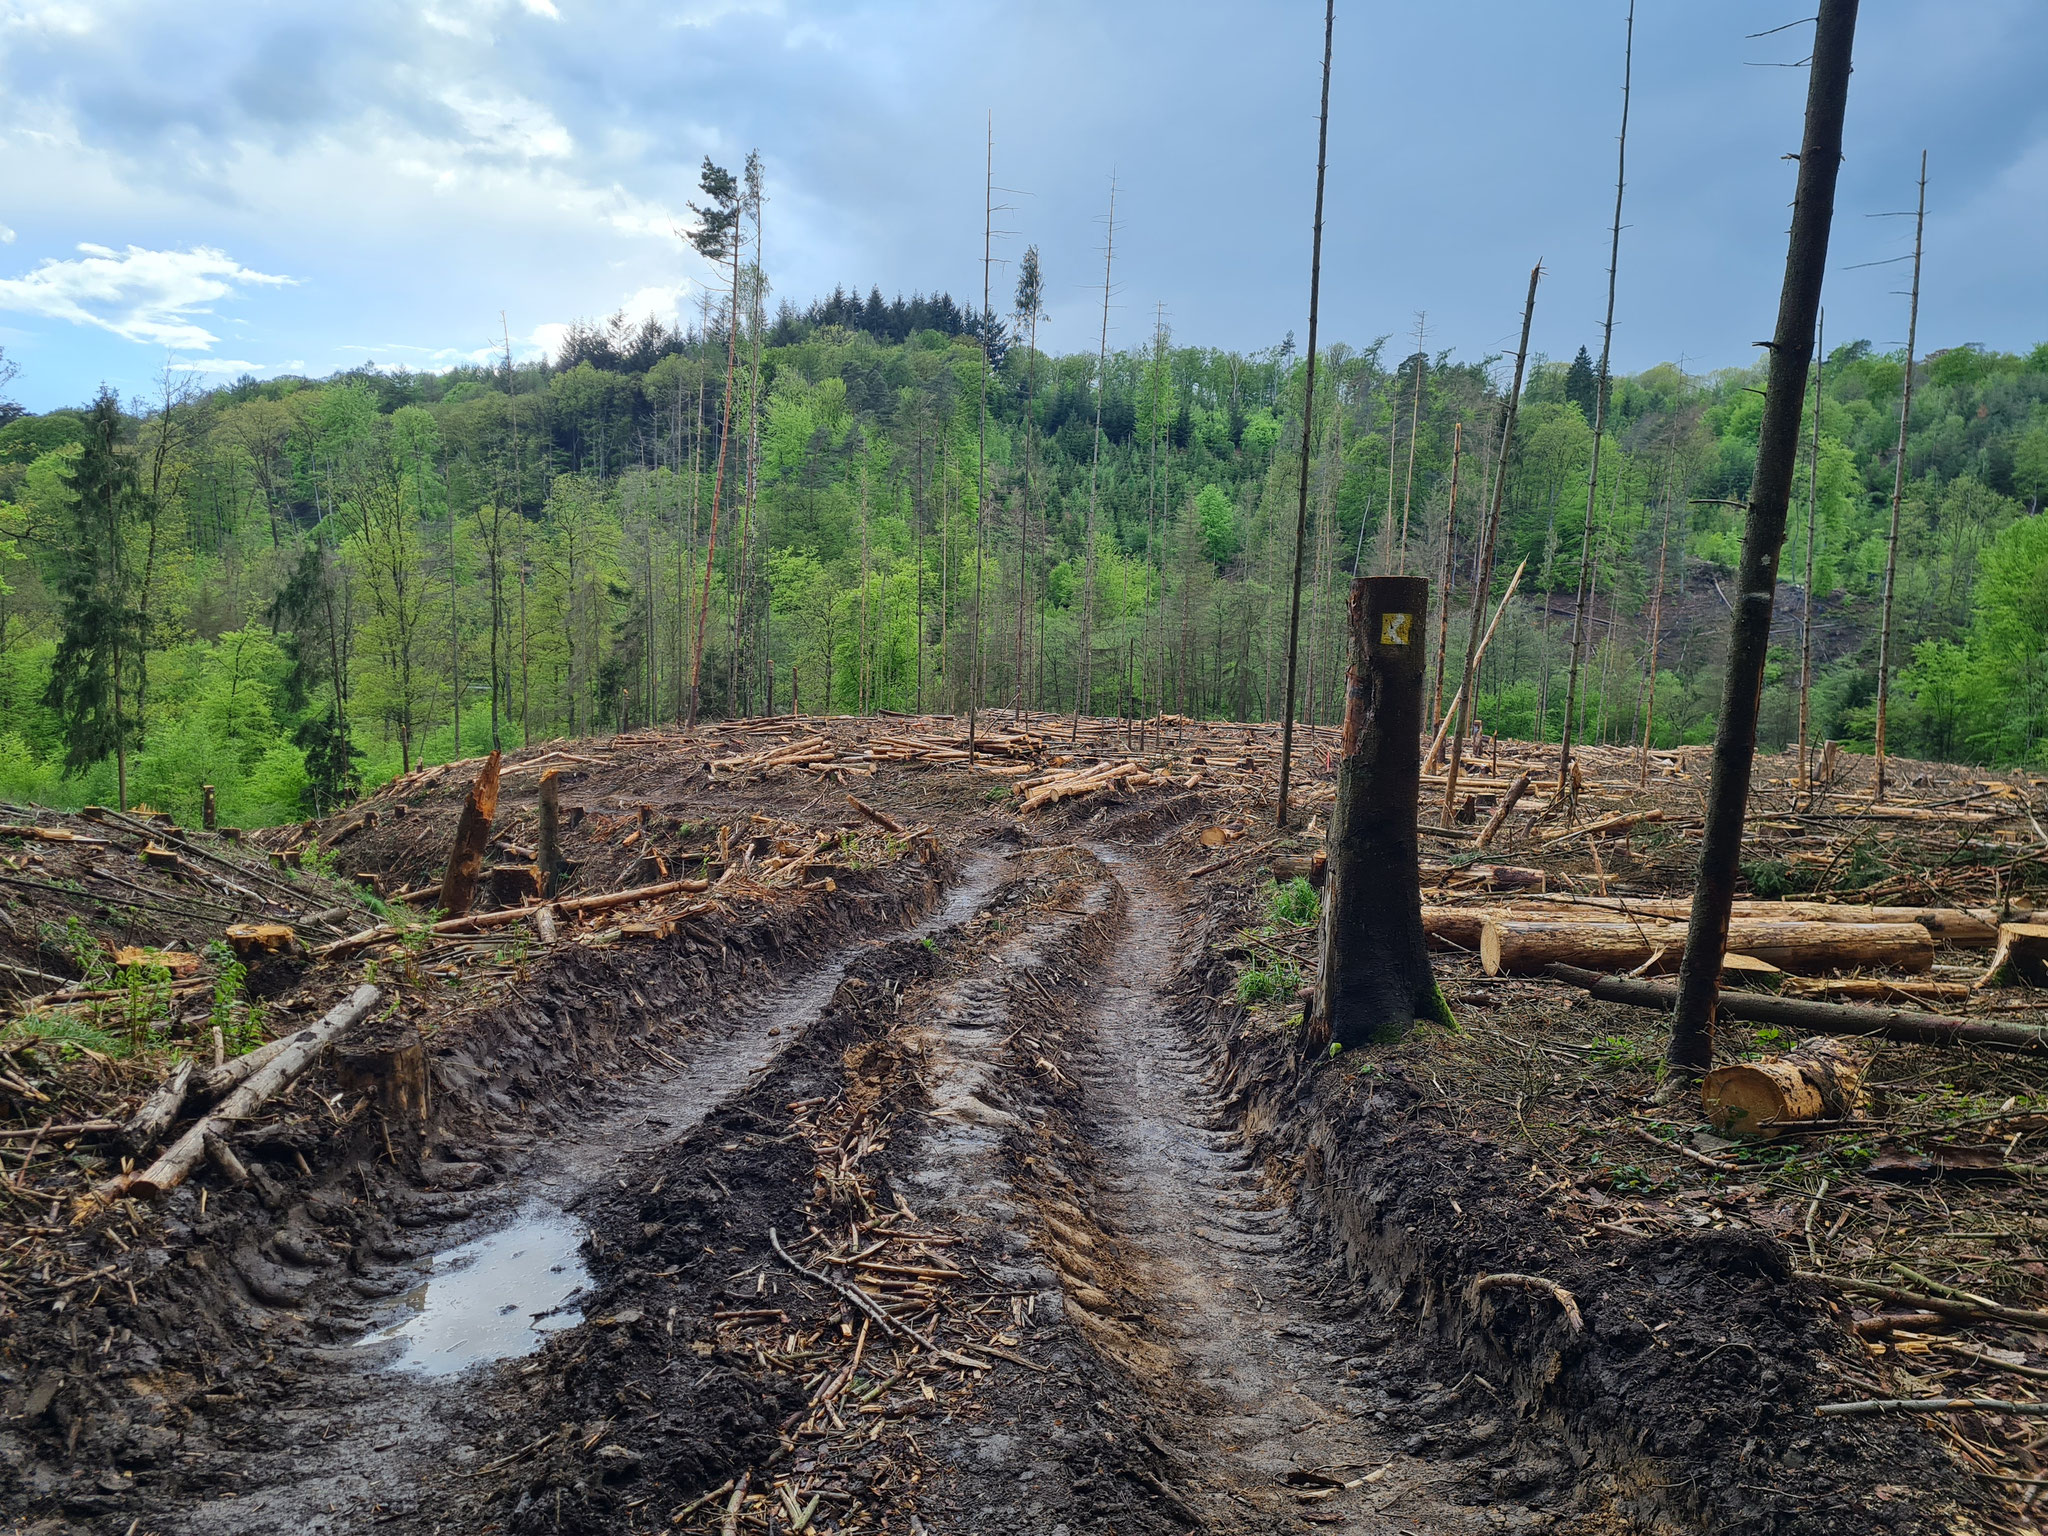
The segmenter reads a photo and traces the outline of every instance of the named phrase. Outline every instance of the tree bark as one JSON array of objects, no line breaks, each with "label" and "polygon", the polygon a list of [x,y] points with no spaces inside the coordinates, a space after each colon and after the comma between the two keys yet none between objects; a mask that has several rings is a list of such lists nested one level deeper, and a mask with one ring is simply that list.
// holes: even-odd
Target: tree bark
[{"label": "tree bark", "polygon": [[552,899],[558,895],[563,865],[560,844],[559,770],[551,769],[543,773],[539,786],[538,807],[538,832],[536,862],[539,871],[540,893],[543,899]]},{"label": "tree bark", "polygon": [[1883,590],[1874,739],[1874,800],[1882,802],[1887,788],[1886,744],[1897,560],[1911,408],[1924,223],[1927,153],[1923,150],[1919,184],[1908,335]]},{"label": "tree bark", "polygon": [[1744,541],[1697,880],[1668,1058],[1679,1080],[1695,1080],[1712,1064],[1712,1023],[1741,853],[1742,832],[1757,737],[1757,716],[1769,643],[1775,584],[1798,448],[1804,393],[1824,276],[1839,167],[1858,0],[1820,0],[1810,72],[1809,94],[1785,271]]},{"label": "tree bark", "polygon": [[[2020,1024],[1980,1021],[1933,1014],[1915,1009],[1890,1009],[1825,1003],[1738,990],[1720,997],[1719,1011],[1728,1018],[1811,1030],[1826,1034],[1875,1036],[1903,1043],[1942,1045],[1966,1044],[2048,1053],[2048,1029]],[[1571,965],[1553,964],[1546,972],[1603,1000],[1662,1011],[1673,1008],[1678,990],[1666,985],[1606,975]]]},{"label": "tree bark", "polygon": [[469,912],[482,865],[483,855],[494,817],[499,785],[500,753],[493,749],[469,790],[460,818],[437,904],[449,917],[459,917]]},{"label": "tree bark", "polygon": [[1317,358],[1320,268],[1335,0],[1326,0],[1326,15],[1310,289],[1296,525],[1287,646],[1283,726],[1276,804],[1276,826],[1283,829],[1287,826],[1294,732],[1302,582],[1308,513],[1308,490],[1313,436],[1315,375]]},{"label": "tree bark", "polygon": [[[1633,969],[1661,955],[1673,961],[1685,947],[1690,925],[1654,919],[1595,922],[1570,920],[1493,918],[1482,924],[1479,949],[1486,974],[1541,974],[1552,962],[1612,969]],[[1727,925],[1725,948],[1784,970],[1802,973],[1863,966],[1922,973],[1932,968],[1934,944],[1926,929],[1917,923],[1827,923],[1744,918]]]},{"label": "tree bark", "polygon": [[1835,1036],[1818,1036],[1779,1058],[1721,1066],[1708,1074],[1702,1085],[1702,1107],[1709,1120],[1722,1130],[1745,1134],[1770,1134],[1774,1129],[1810,1121],[1849,1119],[1857,1107],[1863,1074],[1872,1053],[1868,1047],[1852,1048]]},{"label": "tree bark", "polygon": [[1349,594],[1348,625],[1351,657],[1336,797],[1328,839],[1328,868],[1320,950],[1320,974],[1306,1043],[1314,1050],[1329,1042],[1348,1047],[1399,1041],[1418,1020],[1453,1022],[1432,975],[1421,916],[1417,813],[1428,580],[1420,577],[1354,578]]}]

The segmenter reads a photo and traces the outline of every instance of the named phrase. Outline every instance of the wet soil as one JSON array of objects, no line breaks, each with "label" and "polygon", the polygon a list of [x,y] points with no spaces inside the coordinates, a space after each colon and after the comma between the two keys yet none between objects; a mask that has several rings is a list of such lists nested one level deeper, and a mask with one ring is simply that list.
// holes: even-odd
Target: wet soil
[{"label": "wet soil", "polygon": [[[160,1267],[180,1277],[132,1315],[17,1321],[9,1359],[65,1357],[60,1370],[14,1371],[0,1443],[13,1508],[57,1532],[647,1532],[786,1531],[1062,1536],[1188,1532],[1925,1532],[1970,1518],[1973,1496],[1922,1425],[1815,1423],[1854,1349],[1825,1300],[1794,1281],[1781,1244],[1723,1233],[1589,1250],[1558,1217],[1544,1168],[1442,1112],[1443,1096],[1401,1059],[1302,1064],[1291,1039],[1234,1004],[1227,912],[1159,843],[1206,809],[1200,795],[1089,803],[1029,840],[984,818],[966,794],[925,795],[954,853],[847,881],[832,901],[551,958],[523,990],[431,1043],[439,1107],[432,1135],[390,1144],[366,1123],[268,1151],[248,1192],[174,1196]],[[1577,1295],[1582,1331],[1539,1291],[1467,1289],[1498,1272],[1542,1274]]]}]

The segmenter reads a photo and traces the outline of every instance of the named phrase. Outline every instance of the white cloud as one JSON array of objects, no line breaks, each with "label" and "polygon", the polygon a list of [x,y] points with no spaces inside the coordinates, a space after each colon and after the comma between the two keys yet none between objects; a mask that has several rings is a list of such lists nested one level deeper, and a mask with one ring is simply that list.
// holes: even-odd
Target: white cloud
[{"label": "white cloud", "polygon": [[0,244],[13,244],[16,238],[16,231],[4,224],[0,224]]},{"label": "white cloud", "polygon": [[445,91],[440,98],[481,148],[510,152],[528,159],[542,158],[559,159],[569,157],[574,147],[569,132],[545,107],[515,95],[486,95],[458,85]]},{"label": "white cloud", "polygon": [[571,327],[563,322],[551,322],[536,326],[529,340],[551,359],[558,356],[569,335]]},{"label": "white cloud", "polygon": [[673,285],[655,285],[641,288],[623,301],[619,308],[629,321],[637,322],[645,318],[652,318],[667,326],[676,326],[680,320],[683,301],[692,290],[692,285],[686,282]]},{"label": "white cloud", "polygon": [[183,350],[205,351],[218,339],[194,318],[213,314],[210,306],[246,285],[288,285],[293,279],[253,271],[218,249],[201,246],[185,251],[155,251],[131,245],[121,252],[95,244],[80,244],[81,259],[47,259],[23,277],[0,279],[0,308],[104,328],[123,339]]},{"label": "white cloud", "polygon": [[198,360],[173,361],[167,365],[172,371],[191,374],[236,376],[244,373],[253,374],[271,371],[273,366],[246,360],[226,359],[202,359]]}]

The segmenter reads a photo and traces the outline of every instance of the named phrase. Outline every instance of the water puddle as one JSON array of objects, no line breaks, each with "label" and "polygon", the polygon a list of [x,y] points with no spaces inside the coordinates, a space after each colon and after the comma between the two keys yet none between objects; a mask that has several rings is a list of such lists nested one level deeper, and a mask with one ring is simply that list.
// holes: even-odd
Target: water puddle
[{"label": "water puddle", "polygon": [[392,1368],[428,1376],[448,1376],[479,1364],[524,1355],[537,1347],[545,1334],[578,1324],[582,1311],[570,1302],[590,1282],[580,1251],[585,1229],[567,1214],[550,1206],[530,1206],[514,1224],[434,1256],[432,1276],[401,1299],[411,1315],[361,1341],[365,1344],[402,1343],[403,1351]]}]

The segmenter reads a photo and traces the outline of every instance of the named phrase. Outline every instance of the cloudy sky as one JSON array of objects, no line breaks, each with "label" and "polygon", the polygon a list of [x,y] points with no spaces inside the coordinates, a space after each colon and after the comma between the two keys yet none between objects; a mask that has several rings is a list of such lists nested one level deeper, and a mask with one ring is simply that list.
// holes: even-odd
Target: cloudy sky
[{"label": "cloudy sky", "polygon": [[[81,401],[103,380],[135,393],[167,364],[207,379],[376,364],[441,367],[495,345],[503,323],[522,355],[542,351],[566,322],[616,311],[687,314],[706,271],[677,239],[704,155],[735,168],[756,147],[768,171],[766,263],[777,294],[801,303],[838,283],[979,297],[984,130],[994,116],[1000,306],[1026,241],[1043,249],[1055,349],[1094,347],[1110,181],[1117,183],[1113,345],[1138,343],[1161,302],[1182,342],[1253,348],[1303,330],[1322,7],[1313,0],[1036,0],[815,4],[800,0],[359,0],[318,6],[284,0],[0,0],[0,345],[22,368],[12,392],[33,409]],[[1339,0],[1324,275],[1324,336],[1359,343],[1428,318],[1429,346],[1478,355],[1511,345],[1528,265],[1547,263],[1535,344],[1555,356],[1598,341],[1627,0],[1455,0],[1423,6]],[[1911,207],[1919,150],[1931,151],[1923,345],[2033,346],[2048,331],[2048,4],[2041,0],[1864,0],[1827,304],[1831,335],[1903,344],[1905,265],[1861,266],[1910,251],[1912,221],[1868,216]],[[1748,37],[1810,14],[1810,0],[1640,0],[1616,346],[1623,369],[1676,359],[1693,371],[1746,361],[1772,326],[1805,81],[1808,26]]]}]

